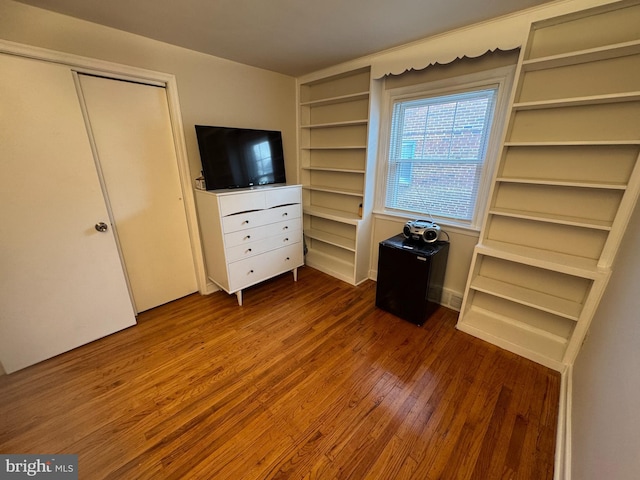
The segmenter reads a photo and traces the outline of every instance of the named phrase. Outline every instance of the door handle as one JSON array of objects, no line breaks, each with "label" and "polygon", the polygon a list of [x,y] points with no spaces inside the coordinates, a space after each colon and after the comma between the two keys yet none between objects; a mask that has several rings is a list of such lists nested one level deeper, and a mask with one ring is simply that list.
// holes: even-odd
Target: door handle
[{"label": "door handle", "polygon": [[100,223],[95,224],[95,229],[99,232],[103,232],[101,233],[107,232],[108,228],[108,226],[107,224],[103,222],[98,222]]}]

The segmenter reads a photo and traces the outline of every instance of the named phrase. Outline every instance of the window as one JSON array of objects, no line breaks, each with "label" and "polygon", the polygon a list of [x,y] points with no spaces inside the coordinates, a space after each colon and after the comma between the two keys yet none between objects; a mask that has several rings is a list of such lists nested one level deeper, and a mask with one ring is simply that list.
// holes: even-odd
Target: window
[{"label": "window", "polygon": [[513,69],[509,69],[497,77],[494,73],[479,81],[462,83],[458,81],[455,87],[443,87],[443,81],[433,84],[401,88],[388,91],[387,135],[383,161],[384,167],[384,204],[377,207],[388,213],[414,217],[430,218],[448,224],[478,228],[488,191],[489,178],[497,153],[502,123],[493,119],[504,118],[506,80],[511,78]]}]

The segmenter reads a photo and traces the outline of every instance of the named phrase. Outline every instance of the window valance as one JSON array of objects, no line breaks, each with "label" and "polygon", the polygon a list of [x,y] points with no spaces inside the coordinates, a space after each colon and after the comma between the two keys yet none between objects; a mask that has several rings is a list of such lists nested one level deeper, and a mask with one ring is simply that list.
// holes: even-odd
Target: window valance
[{"label": "window valance", "polygon": [[526,40],[530,19],[526,16],[522,15],[490,22],[458,30],[453,34],[445,34],[378,54],[372,62],[372,78],[378,79],[388,75],[398,75],[411,70],[421,70],[433,64],[446,64],[463,57],[474,58],[496,50],[510,50],[520,47]]}]

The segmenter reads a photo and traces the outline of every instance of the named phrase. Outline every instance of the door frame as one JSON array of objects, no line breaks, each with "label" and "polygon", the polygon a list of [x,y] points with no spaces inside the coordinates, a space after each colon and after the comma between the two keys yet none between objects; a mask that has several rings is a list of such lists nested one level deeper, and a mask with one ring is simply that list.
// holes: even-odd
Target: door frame
[{"label": "door frame", "polygon": [[44,61],[66,65],[73,71],[164,87],[166,91],[173,137],[176,153],[181,188],[184,200],[186,217],[193,257],[198,289],[201,294],[210,293],[208,289],[194,197],[188,159],[181,112],[179,103],[177,82],[174,75],[66,53],[18,43],[0,39],[0,53],[4,53]]}]

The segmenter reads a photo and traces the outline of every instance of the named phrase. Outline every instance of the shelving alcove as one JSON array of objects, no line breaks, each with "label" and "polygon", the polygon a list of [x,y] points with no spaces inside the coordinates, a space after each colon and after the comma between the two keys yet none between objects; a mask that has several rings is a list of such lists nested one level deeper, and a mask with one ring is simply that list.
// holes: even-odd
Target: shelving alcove
[{"label": "shelving alcove", "polygon": [[370,219],[373,169],[369,144],[370,103],[371,99],[369,67],[333,75],[299,82],[299,144],[300,174],[303,187],[303,225],[307,250],[305,264],[352,284],[358,284],[367,278],[369,266],[370,248]]},{"label": "shelving alcove", "polygon": [[636,1],[613,4],[532,24],[527,43],[519,59],[516,85],[499,165],[492,185],[490,205],[473,257],[457,328],[558,371],[574,361],[608,281],[617,250],[638,197],[640,186],[640,127],[640,40],[637,26],[640,22],[640,4]]}]

